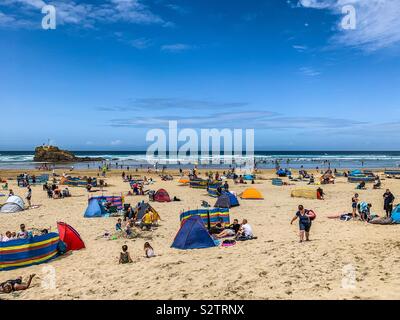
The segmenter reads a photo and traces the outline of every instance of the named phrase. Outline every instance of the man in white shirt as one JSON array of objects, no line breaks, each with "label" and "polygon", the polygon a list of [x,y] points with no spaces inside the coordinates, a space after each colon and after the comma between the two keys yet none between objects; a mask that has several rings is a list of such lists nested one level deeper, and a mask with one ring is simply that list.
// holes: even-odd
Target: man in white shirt
[{"label": "man in white shirt", "polygon": [[243,219],[241,228],[242,230],[242,236],[249,237],[247,238],[253,237],[253,233],[252,228],[248,223],[247,219]]}]

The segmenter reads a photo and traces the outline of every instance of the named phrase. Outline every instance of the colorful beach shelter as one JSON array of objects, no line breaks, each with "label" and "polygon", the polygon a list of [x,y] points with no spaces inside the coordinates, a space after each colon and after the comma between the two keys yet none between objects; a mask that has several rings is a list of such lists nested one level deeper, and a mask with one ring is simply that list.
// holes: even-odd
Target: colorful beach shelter
[{"label": "colorful beach shelter", "polygon": [[392,212],[391,216],[393,223],[398,224],[400,224],[400,205],[398,205]]},{"label": "colorful beach shelter", "polygon": [[263,195],[256,189],[254,188],[248,188],[241,193],[240,197],[243,199],[257,200],[261,200],[263,199]]},{"label": "colorful beach shelter", "polygon": [[44,235],[32,237],[25,239],[12,240],[5,242],[0,242],[0,271],[16,269],[17,268],[40,264],[48,261],[56,257],[58,254],[59,234],[55,233],[49,233]]},{"label": "colorful beach shelter", "polygon": [[10,196],[7,200],[5,204],[1,207],[0,212],[3,213],[13,213],[22,211],[25,209],[25,205],[24,202],[21,197],[17,196]]},{"label": "colorful beach shelter", "polygon": [[203,221],[199,215],[193,215],[183,223],[175,238],[173,243],[171,247],[184,250],[191,249],[198,249],[205,248],[214,247],[217,245],[211,237],[204,225]]},{"label": "colorful beach shelter", "polygon": [[63,222],[57,222],[57,226],[59,233],[60,240],[64,242],[65,243],[67,247],[67,251],[74,250],[79,250],[85,248],[85,245],[78,232],[71,226]]},{"label": "colorful beach shelter", "polygon": [[154,201],[161,202],[171,202],[170,196],[169,196],[168,192],[164,189],[159,189],[154,195]]},{"label": "colorful beach shelter", "polygon": [[208,191],[208,195],[212,197],[219,197],[220,195],[220,193],[218,191],[219,188],[221,188],[222,184],[221,182],[218,182],[214,183],[209,183],[207,191]]},{"label": "colorful beach shelter", "polygon": [[97,198],[90,198],[89,201],[88,206],[84,214],[85,219],[86,218],[101,217],[107,214],[103,207],[100,204]]}]

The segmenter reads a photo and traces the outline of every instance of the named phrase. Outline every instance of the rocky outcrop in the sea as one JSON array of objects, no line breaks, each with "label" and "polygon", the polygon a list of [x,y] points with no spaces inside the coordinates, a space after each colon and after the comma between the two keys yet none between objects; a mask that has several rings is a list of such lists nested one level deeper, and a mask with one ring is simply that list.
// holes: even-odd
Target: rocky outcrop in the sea
[{"label": "rocky outcrop in the sea", "polygon": [[64,150],[59,149],[58,147],[52,146],[40,146],[35,149],[34,161],[39,162],[79,162],[96,161],[100,161],[105,160],[102,158],[80,157],[76,157],[72,152]]}]

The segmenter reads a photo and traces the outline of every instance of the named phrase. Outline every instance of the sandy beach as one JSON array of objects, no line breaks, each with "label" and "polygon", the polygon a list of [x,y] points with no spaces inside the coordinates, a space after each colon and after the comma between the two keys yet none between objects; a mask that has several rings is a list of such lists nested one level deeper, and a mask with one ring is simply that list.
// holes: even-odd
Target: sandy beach
[{"label": "sandy beach", "polygon": [[[162,219],[158,228],[150,232],[142,231],[140,238],[109,240],[100,237],[107,231],[113,232],[117,218],[84,218],[83,214],[87,205],[88,195],[84,188],[71,187],[72,197],[63,199],[48,199],[41,186],[33,187],[33,204],[41,207],[18,213],[0,215],[1,234],[8,230],[17,231],[22,222],[28,227],[56,229],[56,221],[63,221],[74,227],[85,241],[86,249],[73,252],[45,264],[1,272],[0,281],[36,273],[32,289],[7,295],[0,295],[0,299],[400,299],[400,271],[395,267],[400,259],[399,252],[398,227],[372,225],[357,221],[346,222],[328,219],[328,215],[351,211],[351,198],[355,191],[355,184],[349,184],[345,178],[337,178],[335,184],[323,186],[326,196],[324,201],[291,198],[290,193],[293,188],[306,185],[306,182],[295,182],[293,186],[274,187],[269,179],[276,175],[266,170],[260,174],[255,186],[264,196],[264,201],[240,200],[240,206],[230,209],[230,218],[248,219],[258,239],[244,242],[238,242],[235,246],[183,251],[171,248],[171,244],[179,228],[179,214],[182,210],[199,208],[203,199],[213,204],[215,200],[207,195],[205,190],[192,189],[187,186],[179,186],[177,174],[172,181],[163,181],[154,174],[156,182],[150,189],[166,188],[171,197],[178,196],[182,202],[158,203],[152,201],[152,206],[158,211]],[[311,230],[311,243],[298,243],[298,224],[289,225],[300,203],[318,213]],[[368,190],[360,190],[360,200],[372,203],[372,212],[384,216],[382,195],[385,188],[390,188],[395,195],[400,192],[400,181],[395,179],[385,179],[381,190],[372,190],[372,185],[368,185]],[[120,171],[109,172],[106,180],[109,185],[103,193],[108,195],[126,193],[130,186],[122,181]],[[56,289],[45,289],[41,284],[48,266],[54,267],[56,272]],[[343,273],[349,265],[355,267],[356,277],[355,287],[342,288]],[[17,195],[24,196],[26,190],[16,186],[16,171],[0,171],[0,177],[15,178],[8,183]],[[126,243],[135,263],[126,265],[118,265],[119,252]],[[143,245],[145,241],[150,241],[158,257],[150,259],[144,258]],[[148,196],[127,196],[124,201],[133,205],[142,200],[148,201]],[[231,190],[239,193],[250,185],[235,185],[231,182]]]}]

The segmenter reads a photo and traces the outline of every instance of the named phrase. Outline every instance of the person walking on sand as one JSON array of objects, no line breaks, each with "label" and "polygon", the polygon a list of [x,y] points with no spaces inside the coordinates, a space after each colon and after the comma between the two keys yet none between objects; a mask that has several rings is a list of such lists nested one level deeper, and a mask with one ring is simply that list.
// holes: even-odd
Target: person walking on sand
[{"label": "person walking on sand", "polygon": [[309,211],[305,209],[303,205],[298,205],[298,210],[296,214],[291,221],[291,226],[295,220],[299,219],[299,227],[300,231],[299,235],[301,244],[304,240],[304,235],[306,241],[311,241],[309,240],[309,236],[311,225],[311,220],[309,214],[308,216]]},{"label": "person walking on sand", "polygon": [[359,195],[357,192],[352,198],[352,212],[353,222],[357,214],[357,207],[359,200]]}]

